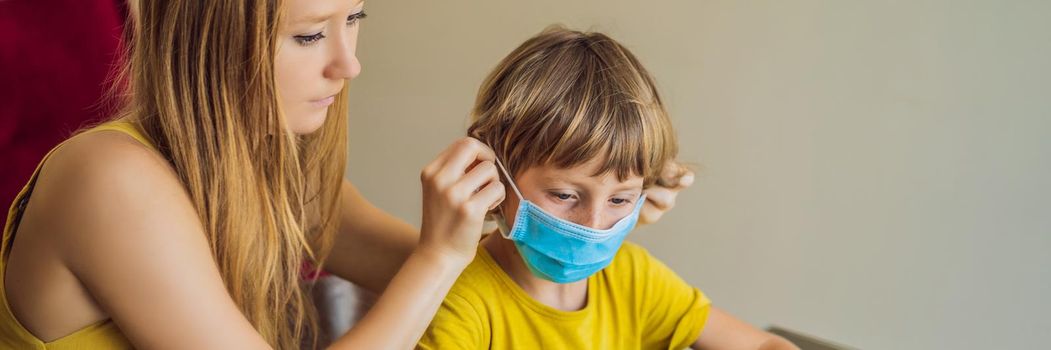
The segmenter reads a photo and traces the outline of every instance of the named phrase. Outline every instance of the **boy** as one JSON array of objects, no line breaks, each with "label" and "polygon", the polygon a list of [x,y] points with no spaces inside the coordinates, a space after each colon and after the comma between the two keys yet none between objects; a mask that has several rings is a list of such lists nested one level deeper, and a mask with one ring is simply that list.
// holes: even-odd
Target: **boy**
[{"label": "boy", "polygon": [[454,285],[418,346],[422,349],[598,349],[764,348],[795,349],[789,342],[756,329],[712,307],[708,298],[638,246],[623,240],[634,227],[644,200],[643,189],[655,184],[664,165],[673,161],[677,154],[676,136],[650,76],[629,51],[605,35],[552,28],[525,42],[500,63],[480,89],[468,134],[492,146],[509,189],[506,199],[493,213],[500,231],[484,238],[474,259]]}]

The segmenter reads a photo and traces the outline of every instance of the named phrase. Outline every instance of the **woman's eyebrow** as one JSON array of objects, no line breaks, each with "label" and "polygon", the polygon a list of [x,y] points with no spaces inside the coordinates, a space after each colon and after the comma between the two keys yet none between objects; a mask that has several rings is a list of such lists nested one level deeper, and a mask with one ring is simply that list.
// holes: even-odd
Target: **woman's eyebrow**
[{"label": "woman's eyebrow", "polygon": [[330,14],[312,14],[312,15],[301,17],[292,23],[299,24],[314,24],[324,22],[333,16]]},{"label": "woman's eyebrow", "polygon": [[[324,22],[337,15],[334,13],[322,13],[318,12],[302,16],[291,22],[297,24],[314,24]],[[348,15],[348,18],[355,15],[362,13],[364,1],[358,1],[353,5],[354,9],[351,14]]]}]

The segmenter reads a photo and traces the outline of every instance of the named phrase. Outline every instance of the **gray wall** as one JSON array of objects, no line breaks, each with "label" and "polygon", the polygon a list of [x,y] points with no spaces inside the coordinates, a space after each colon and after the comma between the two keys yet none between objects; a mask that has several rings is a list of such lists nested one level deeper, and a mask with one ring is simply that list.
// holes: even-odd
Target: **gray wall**
[{"label": "gray wall", "polygon": [[464,1],[369,1],[359,48],[365,71],[352,85],[350,177],[374,203],[414,223],[419,223],[419,170],[451,140],[463,134],[468,110],[480,81],[496,62],[521,42],[552,22],[605,31],[632,48],[658,80],[680,134],[682,159],[700,166],[698,183],[680,196],[679,206],[662,221],[632,236],[706,293],[720,306],[758,326],[776,324],[866,349],[1044,348],[1051,339],[1051,120],[1051,2],[1043,1]]}]

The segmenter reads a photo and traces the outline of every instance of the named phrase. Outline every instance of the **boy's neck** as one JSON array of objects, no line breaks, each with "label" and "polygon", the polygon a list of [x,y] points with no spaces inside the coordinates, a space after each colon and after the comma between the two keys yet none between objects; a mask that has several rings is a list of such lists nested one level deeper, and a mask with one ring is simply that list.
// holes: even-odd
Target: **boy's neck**
[{"label": "boy's neck", "polygon": [[550,281],[537,277],[531,273],[516,248],[513,242],[502,237],[498,232],[489,235],[481,242],[483,246],[505,273],[531,297],[541,303],[563,311],[576,311],[584,308],[587,303],[587,278],[579,281],[563,284]]}]

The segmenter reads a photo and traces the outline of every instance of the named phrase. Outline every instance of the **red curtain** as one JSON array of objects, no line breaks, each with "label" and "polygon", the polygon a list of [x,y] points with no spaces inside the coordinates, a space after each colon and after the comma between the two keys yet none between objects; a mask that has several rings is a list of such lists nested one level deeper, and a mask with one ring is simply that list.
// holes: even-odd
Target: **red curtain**
[{"label": "red curtain", "polygon": [[126,10],[123,0],[0,0],[0,170],[0,202],[4,210],[28,179],[38,163],[49,150],[82,126],[106,118],[111,111],[103,101],[111,74],[117,62]]}]

